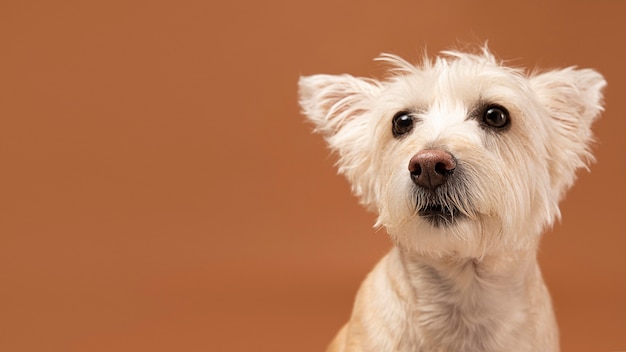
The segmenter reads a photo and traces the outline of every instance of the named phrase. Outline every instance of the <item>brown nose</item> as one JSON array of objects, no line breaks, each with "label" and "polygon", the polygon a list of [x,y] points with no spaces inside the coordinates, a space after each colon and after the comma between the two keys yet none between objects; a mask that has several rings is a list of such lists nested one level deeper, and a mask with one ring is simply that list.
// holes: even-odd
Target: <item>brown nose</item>
[{"label": "brown nose", "polygon": [[456,167],[456,162],[453,156],[448,152],[440,150],[422,150],[413,156],[410,161],[408,167],[413,182],[417,185],[424,188],[432,190],[444,184],[448,178],[454,171]]}]

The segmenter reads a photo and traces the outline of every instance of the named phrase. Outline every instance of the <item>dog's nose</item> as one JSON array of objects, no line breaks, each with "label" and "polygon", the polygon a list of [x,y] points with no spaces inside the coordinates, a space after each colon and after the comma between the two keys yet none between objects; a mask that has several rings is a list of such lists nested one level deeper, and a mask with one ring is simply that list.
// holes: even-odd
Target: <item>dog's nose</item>
[{"label": "dog's nose", "polygon": [[456,162],[454,157],[448,152],[441,150],[422,150],[413,156],[410,161],[408,167],[413,182],[417,185],[424,188],[432,190],[444,184],[448,178],[454,171],[456,167]]}]

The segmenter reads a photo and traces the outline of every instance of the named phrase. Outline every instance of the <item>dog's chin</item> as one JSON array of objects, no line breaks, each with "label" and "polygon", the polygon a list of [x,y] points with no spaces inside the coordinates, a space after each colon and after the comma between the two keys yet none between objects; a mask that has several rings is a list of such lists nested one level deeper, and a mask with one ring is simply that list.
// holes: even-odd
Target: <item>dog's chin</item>
[{"label": "dog's chin", "polygon": [[465,217],[463,213],[459,211],[456,207],[451,207],[443,206],[439,204],[435,204],[433,205],[428,205],[418,210],[417,214],[418,214],[421,219],[423,219],[435,227],[446,227],[455,225]]}]

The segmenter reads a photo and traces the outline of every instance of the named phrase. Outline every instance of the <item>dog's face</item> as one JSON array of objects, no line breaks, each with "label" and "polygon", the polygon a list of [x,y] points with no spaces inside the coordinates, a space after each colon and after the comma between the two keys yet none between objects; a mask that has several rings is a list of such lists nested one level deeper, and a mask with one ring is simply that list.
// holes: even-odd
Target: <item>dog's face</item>
[{"label": "dog's face", "polygon": [[300,102],[304,111],[339,155],[339,171],[345,175],[363,204],[378,213],[378,224],[384,226],[395,241],[406,248],[430,255],[454,255],[478,257],[493,251],[524,249],[535,245],[542,228],[559,216],[558,202],[574,181],[576,168],[583,167],[592,158],[587,147],[592,138],[590,126],[601,110],[602,90],[606,81],[594,70],[567,69],[527,75],[521,70],[503,67],[486,50],[480,55],[449,52],[432,62],[425,60],[422,65],[414,66],[395,56],[385,55],[380,59],[393,65],[391,78],[383,82],[344,75],[318,75],[300,78]]}]

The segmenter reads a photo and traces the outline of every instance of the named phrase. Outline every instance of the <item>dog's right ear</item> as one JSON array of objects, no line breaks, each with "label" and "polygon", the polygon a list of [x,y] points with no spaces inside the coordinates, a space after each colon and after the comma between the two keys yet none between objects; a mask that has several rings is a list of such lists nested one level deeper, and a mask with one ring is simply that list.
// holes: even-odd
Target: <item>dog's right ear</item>
[{"label": "dog's right ear", "polygon": [[376,97],[381,93],[382,87],[377,81],[345,75],[316,75],[299,78],[299,101],[304,113],[316,126],[316,131],[321,133],[325,138],[331,149],[339,154],[339,159],[337,163],[339,173],[344,174],[350,183],[354,193],[359,199],[361,203],[371,210],[375,209],[379,199],[375,181],[376,169],[372,162],[374,151],[374,129],[371,111]]},{"label": "dog's right ear", "polygon": [[363,78],[357,78],[350,75],[319,75],[301,77],[299,81],[299,101],[304,113],[316,126],[316,132],[321,132],[335,150],[338,146],[331,142],[332,137],[346,124],[369,109],[366,105],[369,100],[380,92],[380,86],[376,81]]}]

